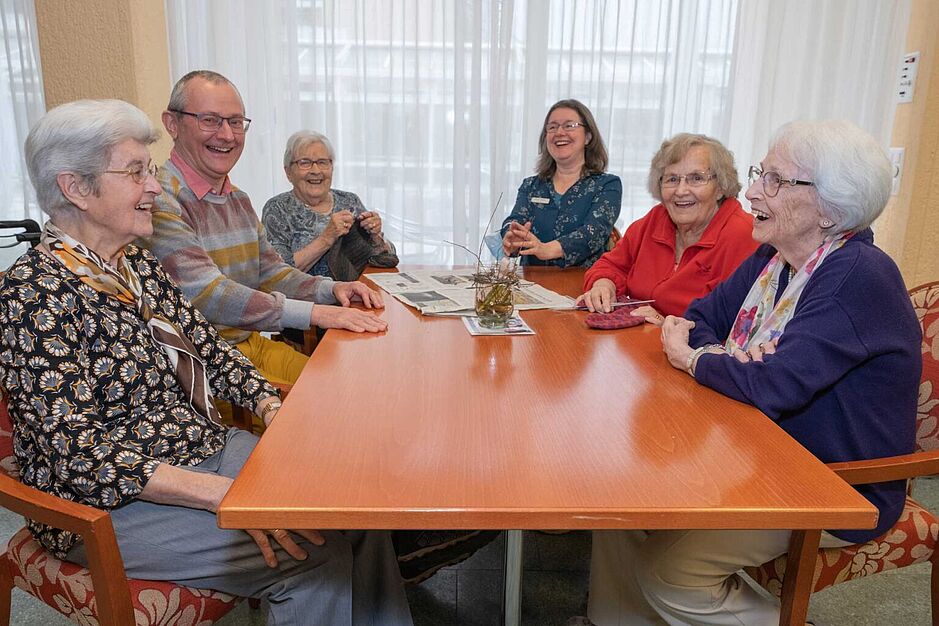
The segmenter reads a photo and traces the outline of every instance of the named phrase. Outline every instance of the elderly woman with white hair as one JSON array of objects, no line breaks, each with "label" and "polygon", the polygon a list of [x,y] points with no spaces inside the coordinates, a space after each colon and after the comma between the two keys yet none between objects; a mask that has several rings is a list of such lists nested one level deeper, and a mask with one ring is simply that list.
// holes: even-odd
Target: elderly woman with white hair
[{"label": "elderly woman with white hair", "polygon": [[311,274],[325,276],[342,281],[355,281],[366,265],[381,267],[394,267],[399,263],[393,244],[382,236],[382,219],[376,211],[367,211],[357,194],[332,188],[334,157],[333,147],[326,137],[316,132],[302,129],[288,138],[283,161],[284,172],[294,188],[269,199],[263,207],[262,218],[270,242],[287,263]]},{"label": "elderly woman with white hair", "polygon": [[[754,216],[753,237],[763,245],[709,295],[692,303],[684,317],[668,316],[662,328],[662,343],[669,362],[705,386],[759,409],[823,462],[854,461],[909,453],[913,450],[918,384],[921,375],[920,330],[901,276],[894,262],[874,244],[870,226],[888,202],[892,172],[882,149],[870,135],[846,121],[788,123],[777,132],[763,161],[750,169],[750,186],[746,193]],[[658,623],[681,624],[776,624],[779,618],[779,604],[756,591],[737,576],[740,569],[768,562],[788,550],[790,531],[693,530],[695,531],[597,532],[591,578],[591,618],[597,625]],[[877,526],[868,530],[829,530],[822,534],[823,547],[865,542],[883,534],[897,521],[905,501],[905,480],[854,487],[880,511]]]},{"label": "elderly woman with white hair", "polygon": [[[85,100],[65,104],[48,112],[31,131],[26,142],[27,166],[41,207],[49,216],[38,247],[20,256],[0,282],[0,379],[14,424],[14,448],[24,483],[63,498],[109,511],[126,572],[132,578],[173,581],[183,585],[269,600],[268,624],[411,624],[411,620],[390,537],[387,532],[288,530],[219,530],[215,511],[258,440],[254,434],[222,426],[212,402],[215,395],[256,412],[269,424],[280,405],[278,394],[242,354],[227,343],[184,296],[154,256],[131,242],[152,234],[151,208],[160,190],[148,148],[158,133],[142,111],[121,100]],[[87,565],[83,543],[74,533],[27,521],[36,541],[60,558]]]}]

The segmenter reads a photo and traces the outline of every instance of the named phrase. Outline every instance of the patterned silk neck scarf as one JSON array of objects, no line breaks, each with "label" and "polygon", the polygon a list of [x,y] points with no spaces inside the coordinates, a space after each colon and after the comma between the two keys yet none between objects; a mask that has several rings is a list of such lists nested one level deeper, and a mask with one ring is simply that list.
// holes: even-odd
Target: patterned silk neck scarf
[{"label": "patterned silk neck scarf", "polygon": [[798,301],[809,279],[829,254],[841,248],[854,233],[849,232],[826,238],[810,256],[806,263],[791,278],[777,304],[776,296],[779,286],[781,274],[785,269],[786,263],[778,252],[763,269],[749,291],[736,318],[734,325],[725,343],[725,349],[729,353],[738,348],[745,350],[750,346],[773,341],[783,334],[785,327],[793,315]]},{"label": "patterned silk neck scarf", "polygon": [[51,221],[46,221],[41,240],[54,257],[79,278],[84,284],[125,304],[134,305],[147,325],[153,339],[165,352],[175,370],[176,376],[193,409],[205,418],[220,422],[220,417],[213,403],[204,365],[192,343],[169,320],[155,315],[143,297],[141,281],[122,252],[118,258],[116,270],[97,254],[54,225]]}]

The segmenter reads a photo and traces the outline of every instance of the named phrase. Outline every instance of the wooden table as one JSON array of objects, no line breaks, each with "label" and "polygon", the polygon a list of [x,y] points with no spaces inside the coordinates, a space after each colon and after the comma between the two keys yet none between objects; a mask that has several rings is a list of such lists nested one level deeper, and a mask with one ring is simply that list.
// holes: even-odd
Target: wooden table
[{"label": "wooden table", "polygon": [[[534,310],[522,315],[537,332],[534,336],[470,337],[459,319],[423,317],[386,295],[388,331],[378,337],[331,330],[320,343],[296,386],[220,506],[218,517],[222,528],[483,529],[612,529],[777,528],[814,530],[794,534],[794,546],[806,558],[790,560],[813,566],[820,528],[874,528],[877,510],[756,409],[709,390],[666,363],[657,328],[648,325],[616,331],[593,331],[584,324],[585,312]],[[559,293],[578,295],[584,273],[580,270],[532,269],[525,276]],[[811,582],[811,571],[794,566],[786,578],[782,624],[803,624],[806,606],[791,606],[791,591]],[[520,533],[511,534],[509,565],[520,567]],[[517,596],[507,598],[507,624],[518,620]],[[507,575],[507,594],[518,593],[520,570]]]}]

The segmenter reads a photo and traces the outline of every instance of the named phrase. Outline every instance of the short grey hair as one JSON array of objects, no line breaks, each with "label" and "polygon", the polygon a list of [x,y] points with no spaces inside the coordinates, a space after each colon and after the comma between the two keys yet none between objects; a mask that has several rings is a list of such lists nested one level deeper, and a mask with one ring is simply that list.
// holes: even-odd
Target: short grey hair
[{"label": "short grey hair", "polygon": [[823,215],[835,223],[833,232],[858,231],[869,227],[883,210],[889,200],[892,182],[892,170],[888,159],[882,147],[871,135],[854,124],[843,120],[799,121],[786,124],[776,131],[770,145],[770,151],[775,151],[798,167],[809,180],[813,181]]},{"label": "short grey hair", "polygon": [[236,86],[226,77],[216,72],[209,70],[196,70],[188,73],[179,79],[174,86],[171,92],[167,110],[172,111],[181,111],[186,109],[188,105],[187,99],[188,93],[186,88],[191,81],[198,78],[215,85],[227,84],[232,87],[242,101],[242,107],[244,101]]},{"label": "short grey hair", "polygon": [[284,167],[288,168],[298,153],[313,144],[320,143],[325,147],[331,160],[335,160],[335,154],[331,143],[323,134],[309,130],[302,130],[294,133],[288,138],[284,154]]},{"label": "short grey hair", "polygon": [[114,147],[124,141],[131,139],[146,145],[154,143],[159,137],[159,132],[143,111],[125,101],[117,100],[78,100],[55,107],[44,115],[29,133],[25,143],[25,153],[29,177],[36,191],[40,208],[49,215],[72,207],[58,186],[57,177],[61,172],[71,172],[80,178],[87,191],[97,194],[99,190],[99,176],[108,167]]},{"label": "short grey hair", "polygon": [[694,146],[702,146],[708,149],[709,155],[710,169],[715,175],[722,199],[737,197],[741,189],[733,155],[720,141],[702,134],[680,133],[663,142],[651,161],[647,184],[648,192],[658,201],[662,201],[661,186],[661,179],[666,168],[682,160]]}]

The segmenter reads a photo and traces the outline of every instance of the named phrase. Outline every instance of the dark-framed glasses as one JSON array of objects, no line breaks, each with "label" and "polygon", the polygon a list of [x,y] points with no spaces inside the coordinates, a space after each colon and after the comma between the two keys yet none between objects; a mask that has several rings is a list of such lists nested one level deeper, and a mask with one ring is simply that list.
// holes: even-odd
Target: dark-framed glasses
[{"label": "dark-framed glasses", "polygon": [[585,127],[584,123],[573,121],[569,121],[562,123],[554,123],[554,122],[546,124],[545,128],[546,134],[552,134],[557,133],[560,129],[570,133],[580,127]]},{"label": "dark-framed glasses", "polygon": [[102,173],[129,175],[136,184],[143,184],[146,180],[148,176],[156,176],[158,168],[155,164],[151,163],[146,166],[141,164],[137,166],[121,170],[106,170]]},{"label": "dark-framed glasses", "polygon": [[331,169],[333,163],[332,159],[316,159],[300,158],[302,159],[297,159],[290,162],[291,165],[296,165],[299,169],[304,171],[309,170],[315,165],[321,170]]},{"label": "dark-framed glasses", "polygon": [[660,183],[663,188],[674,188],[680,185],[683,179],[689,187],[700,187],[705,185],[713,179],[716,178],[716,174],[705,172],[693,172],[682,176],[673,174],[660,176]]},{"label": "dark-framed glasses", "polygon": [[170,109],[171,112],[196,118],[198,127],[203,131],[214,132],[220,129],[223,122],[227,122],[232,132],[238,134],[244,134],[249,128],[251,123],[251,119],[241,116],[226,117],[212,113],[195,113],[182,110]]},{"label": "dark-framed glasses", "polygon": [[775,197],[778,193],[781,186],[784,185],[790,186],[801,185],[814,186],[815,182],[792,178],[788,179],[782,178],[778,172],[772,171],[764,171],[758,166],[750,166],[748,176],[749,184],[753,185],[758,179],[762,179],[762,183],[764,192],[767,197]]}]

